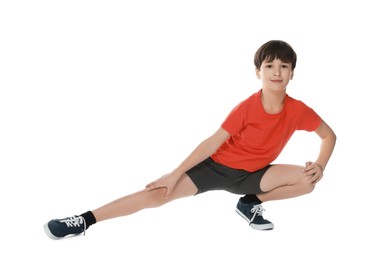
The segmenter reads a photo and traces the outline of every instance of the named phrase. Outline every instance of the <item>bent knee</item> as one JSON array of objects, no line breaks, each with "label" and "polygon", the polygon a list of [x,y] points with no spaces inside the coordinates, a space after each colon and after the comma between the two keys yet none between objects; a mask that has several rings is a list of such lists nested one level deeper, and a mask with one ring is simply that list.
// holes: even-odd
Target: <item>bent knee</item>
[{"label": "bent knee", "polygon": [[299,184],[303,193],[303,194],[307,194],[312,192],[315,188],[315,185],[310,182],[309,183],[309,178],[307,176],[303,176],[299,182],[298,184]]},{"label": "bent knee", "polygon": [[299,186],[302,192],[302,194],[306,194],[310,193],[315,189],[315,185],[314,184],[310,182],[310,180],[309,176],[304,175],[303,172],[304,167],[299,167],[295,170],[298,170],[293,174],[296,174],[296,179],[295,183]]}]

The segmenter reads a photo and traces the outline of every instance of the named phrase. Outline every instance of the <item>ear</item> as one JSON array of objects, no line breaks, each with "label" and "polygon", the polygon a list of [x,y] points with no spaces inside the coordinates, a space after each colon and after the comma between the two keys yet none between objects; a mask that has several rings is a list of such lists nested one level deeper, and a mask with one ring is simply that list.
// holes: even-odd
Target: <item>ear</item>
[{"label": "ear", "polygon": [[260,72],[261,71],[257,68],[256,67],[255,71],[257,79],[261,79]]},{"label": "ear", "polygon": [[294,76],[294,70],[292,70],[291,73],[290,80],[292,80]]}]

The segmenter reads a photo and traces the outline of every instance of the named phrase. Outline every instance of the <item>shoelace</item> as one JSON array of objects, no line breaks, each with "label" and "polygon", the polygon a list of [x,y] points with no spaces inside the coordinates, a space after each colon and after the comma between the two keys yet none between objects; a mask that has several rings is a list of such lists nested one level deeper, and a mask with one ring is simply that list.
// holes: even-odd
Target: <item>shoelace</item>
[{"label": "shoelace", "polygon": [[256,215],[261,216],[262,216],[262,212],[266,210],[261,206],[263,205],[258,204],[260,205],[256,205],[251,209],[251,213],[253,213],[253,215],[250,221],[251,222],[253,221],[256,216]]},{"label": "shoelace", "polygon": [[86,227],[86,223],[85,219],[81,216],[73,216],[68,219],[62,220],[59,222],[64,223],[68,226],[66,227],[72,227],[77,226],[75,227],[80,227],[81,224],[84,224],[84,231],[83,235],[85,235]]}]

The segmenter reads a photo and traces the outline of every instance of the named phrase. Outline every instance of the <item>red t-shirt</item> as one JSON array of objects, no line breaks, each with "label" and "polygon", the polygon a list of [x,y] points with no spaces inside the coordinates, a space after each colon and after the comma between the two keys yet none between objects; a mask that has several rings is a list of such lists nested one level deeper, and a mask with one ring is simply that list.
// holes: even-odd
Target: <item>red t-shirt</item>
[{"label": "red t-shirt", "polygon": [[292,98],[287,95],[285,96],[283,109],[278,114],[270,114],[266,113],[263,107],[261,99],[261,90],[242,102],[232,110],[221,126],[230,134],[230,138],[210,157],[215,161],[226,166],[237,169],[241,169],[252,172],[262,168],[266,166],[275,160],[281,152],[294,132],[298,130],[315,131],[321,123],[321,119],[315,111],[300,101]]}]

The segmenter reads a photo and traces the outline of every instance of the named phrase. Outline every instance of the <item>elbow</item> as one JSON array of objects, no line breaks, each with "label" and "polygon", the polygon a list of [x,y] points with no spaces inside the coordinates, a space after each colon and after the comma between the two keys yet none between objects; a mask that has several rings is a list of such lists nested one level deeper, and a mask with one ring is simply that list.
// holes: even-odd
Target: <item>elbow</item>
[{"label": "elbow", "polygon": [[332,133],[331,137],[334,143],[336,143],[337,139],[337,137],[334,131],[332,131]]},{"label": "elbow", "polygon": [[325,137],[329,140],[330,140],[334,143],[336,143],[337,137],[335,132],[334,132],[332,128],[328,127],[328,131],[326,133]]}]

